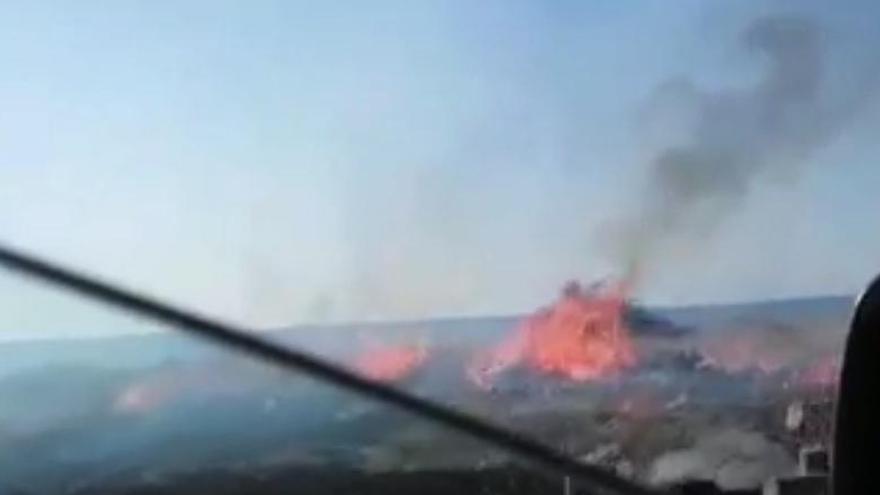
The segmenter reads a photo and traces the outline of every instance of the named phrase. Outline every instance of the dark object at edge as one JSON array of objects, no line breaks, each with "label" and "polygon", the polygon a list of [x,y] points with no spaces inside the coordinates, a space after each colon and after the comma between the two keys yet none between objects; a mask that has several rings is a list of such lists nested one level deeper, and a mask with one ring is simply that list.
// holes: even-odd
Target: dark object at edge
[{"label": "dark object at edge", "polygon": [[839,390],[832,460],[832,492],[836,495],[860,495],[880,493],[880,476],[878,472],[878,454],[880,450],[880,401],[877,396],[880,391],[880,277],[871,284],[860,299],[853,318],[845,352]]}]

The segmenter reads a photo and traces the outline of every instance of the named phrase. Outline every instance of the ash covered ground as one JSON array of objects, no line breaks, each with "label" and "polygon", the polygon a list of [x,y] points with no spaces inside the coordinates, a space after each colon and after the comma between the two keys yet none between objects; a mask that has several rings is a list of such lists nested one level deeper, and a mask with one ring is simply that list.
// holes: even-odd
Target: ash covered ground
[{"label": "ash covered ground", "polygon": [[[430,321],[384,325],[308,328],[277,332],[273,336],[343,362],[366,375],[460,408],[531,436],[589,462],[653,485],[669,485],[689,479],[708,479],[728,489],[756,487],[771,477],[795,474],[800,450],[822,447],[828,440],[838,357],[851,305],[850,298],[821,298],[738,305],[670,309],[638,308],[625,303],[615,314],[629,351],[594,356],[608,344],[621,345],[618,334],[594,327],[589,304],[555,313],[567,296],[528,316]],[[508,455],[387,408],[174,336],[153,335],[67,343],[12,343],[1,346],[0,396],[0,494],[177,493],[209,490],[218,493],[291,490],[297,493],[373,493],[395,486],[412,491],[441,486],[460,493],[530,493],[555,487],[514,466]],[[546,333],[542,325],[573,325],[591,352],[566,352],[573,340],[538,353]],[[488,355],[502,357],[489,368],[474,366]],[[573,296],[594,301],[596,295],[577,293]],[[474,369],[485,372],[484,380],[474,379]],[[570,359],[573,367],[558,364],[557,358]]]}]

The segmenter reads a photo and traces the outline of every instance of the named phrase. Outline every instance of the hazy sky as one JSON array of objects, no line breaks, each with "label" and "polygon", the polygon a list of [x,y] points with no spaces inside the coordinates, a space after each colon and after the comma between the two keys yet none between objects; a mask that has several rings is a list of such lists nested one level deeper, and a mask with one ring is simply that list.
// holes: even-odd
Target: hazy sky
[{"label": "hazy sky", "polygon": [[[0,14],[0,238],[148,292],[240,322],[262,326],[318,321],[522,312],[548,301],[567,278],[594,279],[620,271],[601,249],[600,228],[636,202],[644,184],[647,152],[656,136],[641,126],[640,112],[658,84],[683,75],[711,90],[748,86],[760,72],[762,60],[742,50],[736,36],[756,16],[802,11],[822,25],[835,81],[843,88],[853,71],[880,57],[880,12],[873,2],[526,1],[210,2],[3,2]],[[801,177],[766,180],[711,238],[664,264],[641,287],[640,298],[664,304],[857,291],[880,266],[880,141],[880,115],[872,100],[835,139],[812,156]],[[103,312],[4,275],[0,279],[0,338],[108,333],[134,328],[131,322],[98,316]]]}]

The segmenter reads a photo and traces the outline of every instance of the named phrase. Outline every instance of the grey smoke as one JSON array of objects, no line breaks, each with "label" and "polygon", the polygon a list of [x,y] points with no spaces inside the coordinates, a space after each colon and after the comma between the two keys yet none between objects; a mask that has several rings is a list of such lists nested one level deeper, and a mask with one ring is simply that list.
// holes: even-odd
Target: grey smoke
[{"label": "grey smoke", "polygon": [[[755,20],[742,33],[741,42],[746,49],[764,58],[765,67],[760,79],[750,87],[707,92],[688,79],[678,78],[657,88],[647,116],[683,128],[675,142],[662,147],[652,160],[647,191],[635,215],[622,225],[623,253],[632,276],[637,276],[664,242],[685,239],[690,241],[711,236],[725,219],[742,205],[758,181],[771,180],[786,183],[794,181],[813,153],[836,136],[874,93],[876,78],[873,73],[854,77],[861,81],[843,98],[831,98],[826,78],[827,52],[822,31],[809,18],[773,17]],[[673,113],[673,117],[650,115],[658,112]]]},{"label": "grey smoke", "polygon": [[710,480],[727,490],[752,488],[760,486],[770,477],[794,472],[796,467],[795,463],[782,446],[771,442],[760,433],[743,431],[735,429],[726,429],[703,437],[691,448],[669,452],[656,459],[652,465],[649,475],[651,484],[665,485],[688,480]]}]

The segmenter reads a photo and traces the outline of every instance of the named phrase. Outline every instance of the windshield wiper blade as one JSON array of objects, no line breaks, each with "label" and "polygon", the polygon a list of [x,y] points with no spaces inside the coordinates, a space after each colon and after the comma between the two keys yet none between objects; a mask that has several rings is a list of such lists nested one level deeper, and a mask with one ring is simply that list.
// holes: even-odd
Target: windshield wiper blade
[{"label": "windshield wiper blade", "polygon": [[253,331],[217,321],[194,311],[184,309],[147,297],[0,244],[0,264],[10,270],[72,292],[89,299],[162,323],[167,326],[211,341],[217,344],[248,354],[286,369],[299,372],[373,400],[380,401],[501,448],[514,455],[575,479],[579,487],[600,494],[648,495],[658,493],[595,466],[588,465],[532,439],[496,426],[452,408],[370,380],[297,349],[279,345],[256,335]]}]

